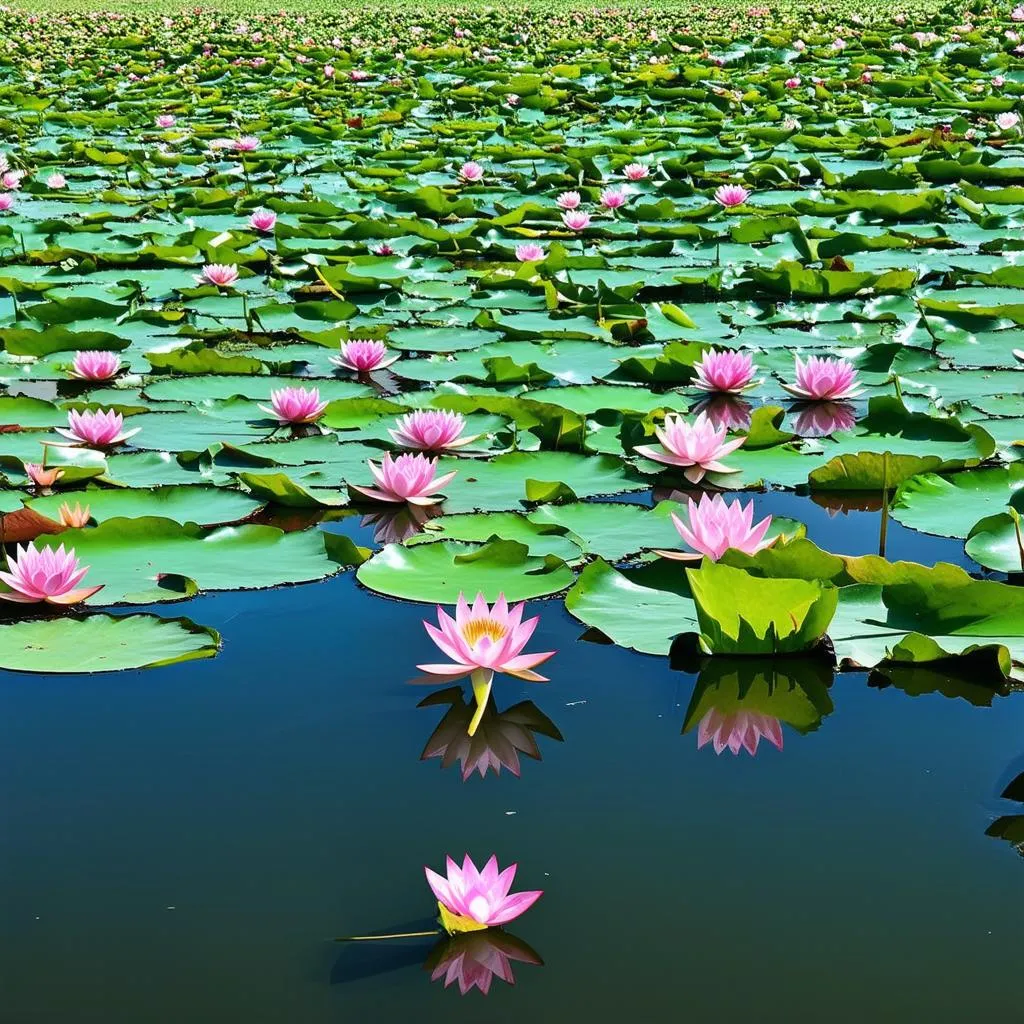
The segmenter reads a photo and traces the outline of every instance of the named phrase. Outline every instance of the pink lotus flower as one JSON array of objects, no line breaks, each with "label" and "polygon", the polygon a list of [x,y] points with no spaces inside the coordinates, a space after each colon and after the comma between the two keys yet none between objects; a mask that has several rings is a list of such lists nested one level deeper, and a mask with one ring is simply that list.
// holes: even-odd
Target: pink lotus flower
[{"label": "pink lotus flower", "polygon": [[794,48],[798,51],[803,51],[806,47],[806,43],[801,39],[797,39],[792,44]]},{"label": "pink lotus flower", "polygon": [[856,425],[856,413],[852,405],[845,402],[816,401],[801,404],[794,422],[794,431],[801,436],[809,438],[827,436],[839,431],[851,430]]},{"label": "pink lotus flower", "polygon": [[871,72],[866,71],[861,74],[860,79],[861,83],[866,84],[870,84],[873,80],[873,76]]},{"label": "pink lotus flower", "polygon": [[361,69],[354,69],[349,72],[350,80],[358,82],[367,80],[370,76],[369,72]]},{"label": "pink lotus flower", "polygon": [[50,488],[65,474],[62,469],[48,468],[40,464],[25,462],[24,468],[27,475],[35,486],[41,488]]},{"label": "pink lotus flower", "polygon": [[336,365],[360,373],[367,373],[390,366],[399,359],[399,355],[388,357],[388,349],[384,342],[379,340],[356,340],[340,343],[340,355],[330,357],[330,361]]},{"label": "pink lotus flower", "polygon": [[90,519],[90,508],[87,504],[84,509],[81,506],[77,501],[73,510],[68,502],[63,502],[59,509],[59,518],[61,523],[68,528],[81,528],[87,525]]},{"label": "pink lotus flower", "polygon": [[753,410],[750,403],[732,394],[726,393],[713,393],[698,403],[691,411],[697,415],[704,414],[715,427],[740,430],[747,430],[750,426]]},{"label": "pink lotus flower", "polygon": [[535,243],[525,243],[517,246],[515,250],[516,258],[521,262],[536,262],[544,259],[546,255],[543,247]]},{"label": "pink lotus flower", "polygon": [[7,212],[14,208],[14,196],[9,192],[0,192],[0,212]]},{"label": "pink lotus flower", "polygon": [[656,436],[662,447],[661,451],[649,446],[636,446],[635,452],[660,463],[684,468],[684,474],[690,482],[696,484],[709,472],[728,473],[737,471],[722,464],[720,460],[741,446],[746,438],[725,441],[726,429],[714,427],[705,414],[699,414],[693,425],[688,424],[679,414],[670,413],[665,416],[664,428],[655,428]]},{"label": "pink lotus flower", "polygon": [[509,984],[515,984],[512,962],[543,966],[543,961],[527,944],[505,932],[493,929],[455,935],[431,952],[425,967],[431,970],[431,981],[437,981],[443,977],[445,989],[457,981],[461,995],[466,995],[475,987],[484,995],[488,995],[492,980],[496,977]]},{"label": "pink lotus flower", "polygon": [[612,210],[622,207],[627,202],[627,197],[625,193],[617,189],[607,189],[600,194],[600,203],[605,209]]},{"label": "pink lotus flower", "polygon": [[484,178],[484,169],[482,165],[474,161],[468,161],[462,165],[458,173],[461,180],[466,183],[478,183]]},{"label": "pink lotus flower", "polygon": [[585,212],[576,210],[567,211],[562,214],[562,220],[566,227],[573,231],[579,232],[585,230],[590,224],[591,219],[589,214]]},{"label": "pink lotus flower", "polygon": [[521,916],[541,897],[543,891],[526,891],[509,894],[517,869],[516,863],[499,872],[497,858],[493,854],[480,872],[467,853],[460,868],[449,855],[446,859],[447,879],[425,866],[426,879],[438,902],[443,926],[451,934],[501,926]]},{"label": "pink lotus flower", "polygon": [[169,128],[175,125],[176,119],[173,115],[167,114],[156,116],[155,121],[156,126],[163,129]]},{"label": "pink lotus flower", "polygon": [[232,285],[238,280],[239,274],[236,266],[224,264],[208,264],[203,267],[201,279],[218,287],[228,287]]},{"label": "pink lotus flower", "polygon": [[436,479],[437,461],[422,454],[402,454],[394,458],[388,453],[383,456],[379,467],[370,459],[366,463],[377,484],[375,488],[350,485],[352,489],[375,500],[390,503],[409,503],[417,505],[431,505],[443,500],[435,496],[456,476],[456,470]]},{"label": "pink lotus flower", "polygon": [[1004,76],[1000,75],[995,75],[992,80],[992,86],[995,88],[1002,88],[1005,84],[1006,80]]},{"label": "pink lotus flower", "polygon": [[0,572],[0,579],[11,591],[0,591],[0,599],[21,603],[47,603],[65,605],[80,603],[97,592],[103,585],[75,589],[89,570],[88,566],[80,567],[73,548],[65,552],[63,544],[56,549],[45,547],[41,551],[30,545],[15,549],[17,554],[8,559],[8,572]]},{"label": "pink lotus flower", "polygon": [[839,358],[833,359],[810,356],[804,365],[799,356],[795,356],[795,384],[782,383],[782,387],[789,393],[799,398],[814,400],[830,400],[849,399],[858,396],[861,392],[856,380],[856,371],[852,365],[844,359]]},{"label": "pink lotus flower", "polygon": [[646,165],[639,163],[631,163],[623,167],[622,171],[625,178],[630,181],[638,181],[643,180],[649,177],[650,171]]},{"label": "pink lotus flower", "polygon": [[258,405],[260,409],[277,419],[280,424],[302,424],[314,422],[321,417],[328,405],[328,401],[321,401],[318,388],[285,387],[270,392],[271,406]]},{"label": "pink lotus flower", "polygon": [[397,445],[417,450],[441,452],[462,447],[474,441],[477,437],[460,437],[465,425],[464,417],[457,413],[441,410],[417,410],[398,420],[396,429],[389,429],[389,433]]},{"label": "pink lotus flower", "polygon": [[514,93],[509,93],[506,97],[506,103],[509,107],[514,109],[520,105],[521,100],[519,95]]},{"label": "pink lotus flower", "polygon": [[560,194],[556,200],[556,205],[561,209],[565,211],[569,211],[577,209],[580,205],[581,201],[580,193],[576,191],[568,191]]},{"label": "pink lotus flower", "polygon": [[738,499],[728,504],[721,495],[710,496],[703,494],[698,503],[688,499],[688,526],[674,512],[671,518],[682,539],[692,548],[693,552],[659,550],[655,553],[663,557],[680,560],[691,560],[705,555],[713,561],[718,561],[727,550],[735,549],[749,555],[772,545],[777,538],[765,541],[765,535],[771,524],[772,516],[767,516],[754,526],[753,521],[753,501],[743,505]]},{"label": "pink lotus flower", "polygon": [[720,755],[727,747],[734,755],[738,755],[741,748],[746,749],[751,756],[755,755],[761,738],[765,738],[779,750],[783,750],[783,735],[779,719],[759,712],[737,711],[727,714],[711,708],[702,719],[698,728],[698,750],[711,741],[716,754]]},{"label": "pink lotus flower", "polygon": [[46,184],[48,188],[55,190],[60,190],[66,187],[67,181],[64,175],[58,172],[56,172],[46,177]]},{"label": "pink lotus flower", "polygon": [[334,66],[330,65],[325,65],[323,69],[324,78],[331,79],[335,76],[335,70]]},{"label": "pink lotus flower", "polygon": [[841,51],[846,48],[846,42],[841,38],[837,37],[831,45],[833,50]]},{"label": "pink lotus flower", "polygon": [[698,377],[692,382],[694,386],[706,391],[725,393],[739,393],[756,385],[753,378],[757,368],[753,363],[751,356],[742,352],[710,350],[704,353],[701,360],[694,366]]},{"label": "pink lotus flower", "polygon": [[255,230],[262,232],[269,232],[273,231],[276,224],[277,217],[276,213],[263,208],[259,208],[252,213],[249,220],[249,226]]},{"label": "pink lotus flower", "polygon": [[395,251],[387,242],[382,242],[373,250],[374,254],[380,257],[385,257],[395,255]]},{"label": "pink lotus flower", "polygon": [[22,180],[25,176],[25,172],[21,170],[12,170],[0,175],[0,183],[5,189],[14,190],[20,189]]},{"label": "pink lotus flower", "polygon": [[736,207],[747,202],[751,194],[745,187],[738,185],[722,185],[714,192],[714,200],[726,209]]},{"label": "pink lotus flower", "polygon": [[112,409],[105,411],[101,409],[94,411],[83,411],[71,410],[68,414],[68,428],[56,428],[57,432],[73,441],[86,445],[101,446],[109,446],[123,442],[138,433],[142,428],[136,428],[129,431],[123,431],[123,416]]},{"label": "pink lotus flower", "polygon": [[232,140],[232,145],[235,150],[241,152],[248,152],[256,150],[260,147],[260,141],[256,136],[248,135],[243,135]]},{"label": "pink lotus flower", "polygon": [[1013,9],[1010,16],[1013,21],[1024,22],[1024,5],[1019,5]]},{"label": "pink lotus flower", "polygon": [[790,89],[794,89],[798,88],[801,84],[801,79],[794,76],[786,79],[784,84],[786,88]]},{"label": "pink lotus flower", "polygon": [[1013,112],[1008,111],[998,114],[995,120],[998,127],[1003,131],[1007,131],[1016,127],[1020,120],[1019,115]]},{"label": "pink lotus flower", "polygon": [[121,361],[119,355],[115,352],[99,350],[83,350],[76,353],[73,359],[71,373],[74,377],[87,380],[107,380],[113,378],[119,371],[121,367]]}]

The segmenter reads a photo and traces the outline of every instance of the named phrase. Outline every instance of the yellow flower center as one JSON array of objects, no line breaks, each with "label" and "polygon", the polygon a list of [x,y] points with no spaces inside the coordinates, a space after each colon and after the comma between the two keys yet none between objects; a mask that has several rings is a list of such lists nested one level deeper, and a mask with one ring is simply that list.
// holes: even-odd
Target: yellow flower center
[{"label": "yellow flower center", "polygon": [[509,629],[501,623],[491,618],[473,618],[462,627],[462,634],[464,638],[471,647],[475,647],[482,638],[487,637],[495,644],[507,635]]}]

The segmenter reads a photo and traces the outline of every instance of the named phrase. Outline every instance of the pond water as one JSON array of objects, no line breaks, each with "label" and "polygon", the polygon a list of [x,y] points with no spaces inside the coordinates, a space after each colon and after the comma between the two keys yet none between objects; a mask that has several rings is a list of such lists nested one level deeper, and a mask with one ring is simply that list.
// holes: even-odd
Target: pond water
[{"label": "pond water", "polygon": [[[1024,935],[1024,866],[1011,844],[985,834],[996,819],[1023,809],[999,795],[1024,766],[1024,702],[949,681],[942,692],[909,693],[937,685],[937,675],[901,677],[901,689],[857,673],[837,676],[826,691],[821,726],[803,734],[785,725],[782,751],[763,740],[754,757],[698,748],[696,728],[681,734],[697,681],[661,659],[587,641],[560,601],[530,603],[542,616],[535,649],[557,649],[547,686],[499,682],[498,708],[532,700],[564,739],[537,734],[542,761],[522,758],[521,773],[469,777],[420,755],[449,705],[417,706],[430,691],[406,684],[432,648],[419,622],[429,608],[372,597],[348,573],[325,582],[273,591],[203,596],[185,610],[226,636],[220,656],[154,671],[72,676],[0,674],[0,767],[5,789],[0,820],[2,1020],[14,1024],[174,1024],[217,1020],[258,1024],[398,1021],[751,1020],[762,1022],[1012,1019],[1019,1007],[1018,954]],[[465,853],[520,863],[516,887],[546,890],[536,907],[510,928],[544,963],[514,963],[515,987],[495,979],[487,997],[444,987],[421,968],[434,943],[428,939],[338,944],[335,936],[429,929],[434,908],[422,868]],[[835,515],[794,496],[766,495],[758,509],[800,517],[816,541],[851,554],[877,549],[878,512]],[[959,542],[927,538],[890,523],[888,557],[963,562]]]}]

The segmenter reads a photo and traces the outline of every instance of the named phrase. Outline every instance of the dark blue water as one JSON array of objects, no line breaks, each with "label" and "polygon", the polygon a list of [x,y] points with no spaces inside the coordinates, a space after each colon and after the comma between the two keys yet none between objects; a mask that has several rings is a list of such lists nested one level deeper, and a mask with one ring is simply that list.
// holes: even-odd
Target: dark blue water
[{"label": "dark blue water", "polygon": [[[532,605],[542,616],[536,649],[558,648],[546,686],[501,682],[499,707],[531,699],[565,739],[537,738],[543,760],[522,759],[522,774],[469,778],[419,757],[446,707],[416,707],[429,691],[405,684],[432,649],[419,622],[430,609],[375,598],[346,575],[317,585],[203,597],[181,609],[224,632],[225,648],[216,659],[149,672],[54,677],[0,674],[0,871],[0,1020],[7,1024],[330,1024],[352,1022],[740,1020],[778,1022],[1016,1019],[1020,1014],[1019,953],[1024,936],[1024,863],[1009,842],[984,834],[995,819],[1024,809],[998,795],[1024,764],[1024,700],[996,694],[988,707],[932,692],[918,698],[860,675],[837,676],[825,695],[835,708],[806,736],[786,726],[782,752],[763,741],[755,757],[697,748],[696,731],[680,734],[696,681],[658,659],[579,640],[583,630],[555,600]],[[421,869],[468,850],[479,862],[492,852],[521,864],[517,887],[547,890],[539,903],[510,929],[543,957],[544,965],[515,964],[515,987],[494,980],[489,996],[444,988],[420,967],[431,941],[355,946],[331,942],[338,935],[423,927],[434,909]],[[835,519],[803,500],[770,496],[761,505],[808,521],[812,538],[852,554],[877,548],[878,513],[854,512]],[[957,560],[959,544],[920,537],[890,523],[888,556]]]}]

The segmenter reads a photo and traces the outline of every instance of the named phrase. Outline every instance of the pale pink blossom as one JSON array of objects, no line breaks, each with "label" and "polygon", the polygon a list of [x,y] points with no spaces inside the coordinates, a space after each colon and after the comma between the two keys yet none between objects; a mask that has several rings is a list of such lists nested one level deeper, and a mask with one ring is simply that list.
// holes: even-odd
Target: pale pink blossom
[{"label": "pale pink blossom", "polygon": [[744,748],[752,757],[756,754],[760,740],[765,738],[779,750],[783,750],[783,735],[780,720],[764,713],[739,710],[727,714],[713,708],[702,718],[698,728],[698,750],[711,742],[715,751],[719,756],[727,747],[735,756]]},{"label": "pale pink blossom", "polygon": [[445,944],[432,951],[424,967],[430,969],[432,982],[443,978],[445,989],[457,982],[461,995],[466,996],[474,987],[486,996],[495,977],[511,985],[515,983],[512,963],[517,962],[540,966],[544,962],[526,943],[497,928],[458,934],[449,938]]},{"label": "pale pink blossom", "polygon": [[232,145],[235,150],[241,152],[248,152],[256,150],[260,147],[260,141],[258,137],[251,135],[243,135],[232,140]]},{"label": "pale pink blossom", "polygon": [[249,221],[249,226],[255,230],[262,232],[269,232],[273,231],[276,224],[277,214],[264,208],[257,208],[251,215]]},{"label": "pale pink blossom", "polygon": [[324,77],[328,79],[332,79],[335,75],[335,70],[334,66],[329,64],[324,66],[323,71]]},{"label": "pale pink blossom", "polygon": [[581,205],[581,197],[579,192],[575,191],[568,191],[560,194],[556,199],[556,205],[561,209],[567,211],[575,210]]},{"label": "pale pink blossom", "polygon": [[490,858],[482,870],[478,870],[467,853],[460,868],[450,856],[446,858],[446,878],[425,866],[426,879],[437,900],[442,914],[442,923],[450,933],[468,931],[502,926],[521,916],[541,897],[543,891],[528,891],[510,893],[517,869],[516,863],[500,872],[496,856]]},{"label": "pale pink blossom", "polygon": [[796,380],[794,384],[783,383],[782,387],[789,393],[799,398],[818,401],[856,398],[861,392],[856,379],[856,370],[847,360],[839,358],[834,359],[810,356],[805,365],[799,356],[795,356],[795,374]]},{"label": "pale pink blossom", "polygon": [[686,422],[680,414],[667,413],[663,428],[655,427],[655,434],[661,445],[661,450],[648,446],[638,446],[634,449],[638,454],[664,464],[684,468],[684,474],[690,482],[696,484],[708,473],[729,473],[737,471],[722,464],[721,460],[743,445],[745,437],[726,441],[726,427],[715,428],[704,412],[700,414],[692,425]]},{"label": "pale pink blossom", "polygon": [[546,254],[542,246],[535,243],[524,243],[516,246],[515,251],[516,258],[521,262],[536,262],[544,259]]},{"label": "pale pink blossom", "polygon": [[101,589],[102,585],[78,588],[89,568],[80,566],[73,549],[65,551],[63,544],[56,549],[45,547],[40,550],[31,545],[15,548],[16,554],[8,558],[8,571],[0,573],[0,579],[10,590],[0,592],[0,599],[21,603],[47,603],[65,605],[80,603]]},{"label": "pale pink blossom", "polygon": [[482,165],[474,161],[468,161],[463,164],[458,173],[460,178],[463,182],[472,184],[482,181],[484,174],[484,169]]},{"label": "pale pink blossom", "polygon": [[14,208],[14,196],[9,192],[0,192],[0,212],[7,212]]},{"label": "pale pink blossom", "polygon": [[521,101],[520,96],[514,93],[509,93],[506,97],[506,104],[511,108],[515,108],[519,106]]},{"label": "pale pink blossom", "polygon": [[1020,116],[1014,112],[1008,111],[998,114],[995,120],[998,127],[1003,131],[1008,131],[1016,127],[1020,120]]},{"label": "pale pink blossom", "polygon": [[573,231],[579,232],[584,230],[589,226],[591,221],[590,214],[583,211],[575,210],[570,210],[562,213],[562,220],[565,226]]},{"label": "pale pink blossom", "polygon": [[861,74],[860,79],[861,83],[866,84],[870,84],[873,80],[873,76],[871,72],[866,71]]},{"label": "pale pink blossom", "polygon": [[832,49],[837,51],[841,51],[845,49],[847,44],[842,38],[838,37],[834,39],[831,45]]},{"label": "pale pink blossom", "polygon": [[156,126],[163,129],[169,128],[175,125],[176,119],[173,115],[167,114],[157,115],[155,119]]},{"label": "pale pink blossom", "polygon": [[789,89],[797,89],[801,84],[801,79],[795,76],[786,79],[784,83],[785,87]]},{"label": "pale pink blossom", "polygon": [[82,411],[74,410],[68,412],[68,428],[56,428],[57,432],[71,440],[85,445],[100,446],[109,446],[123,442],[138,433],[142,428],[137,428],[127,431],[123,430],[123,415],[112,409],[106,410],[99,409],[95,411],[89,410]]},{"label": "pale pink blossom", "polygon": [[708,350],[694,367],[697,375],[692,385],[705,391],[727,393],[739,393],[757,385],[753,379],[757,368],[753,363],[751,356],[743,352]]},{"label": "pale pink blossom", "polygon": [[772,545],[777,538],[764,540],[772,521],[770,514],[755,525],[753,521],[753,501],[744,506],[738,499],[728,504],[721,495],[710,496],[703,494],[697,504],[691,498],[688,502],[688,523],[684,523],[674,512],[671,517],[678,532],[693,552],[658,550],[657,554],[670,559],[688,560],[706,556],[713,561],[718,561],[727,550],[734,549],[749,555]]},{"label": "pale pink blossom", "polygon": [[456,449],[472,443],[477,437],[461,437],[462,432],[465,428],[465,419],[460,414],[444,410],[416,410],[399,419],[395,428],[388,431],[395,443],[403,447],[421,451],[439,452]]},{"label": "pale pink blossom", "polygon": [[0,175],[0,183],[4,189],[13,190],[19,190],[21,187],[21,183],[26,173],[21,170],[11,170]]},{"label": "pale pink blossom", "polygon": [[649,177],[650,171],[646,165],[641,163],[631,163],[624,166],[622,170],[624,177],[630,181],[638,181],[643,180]]},{"label": "pale pink blossom", "polygon": [[88,504],[83,509],[77,501],[73,510],[68,502],[63,502],[59,509],[59,517],[60,521],[65,527],[72,528],[81,528],[87,525],[90,520],[90,508]]},{"label": "pale pink blossom", "polygon": [[385,453],[379,467],[371,460],[367,460],[367,465],[376,482],[376,487],[349,486],[354,490],[375,500],[390,503],[409,503],[417,505],[431,505],[443,500],[436,495],[457,475],[455,471],[436,478],[437,461],[422,454],[404,454],[394,457],[389,453]]},{"label": "pale pink blossom", "polygon": [[627,196],[622,190],[610,188],[602,192],[600,196],[600,203],[605,209],[612,210],[622,207],[627,202]]},{"label": "pale pink blossom", "polygon": [[1006,80],[1004,76],[1000,75],[995,75],[992,80],[992,86],[996,88],[1002,88],[1005,84]]},{"label": "pale pink blossom", "polygon": [[71,371],[72,376],[86,380],[107,380],[116,376],[121,367],[120,356],[115,352],[99,350],[83,350],[76,353],[73,360]]},{"label": "pale pink blossom", "polygon": [[386,242],[382,242],[373,250],[374,254],[380,257],[385,257],[395,255],[395,250]]},{"label": "pale pink blossom", "polygon": [[26,474],[35,486],[41,488],[51,488],[64,474],[63,469],[49,468],[36,463],[25,462],[24,467]]},{"label": "pale pink blossom", "polygon": [[803,40],[799,38],[793,42],[793,48],[798,51],[802,51],[806,49],[806,44]]},{"label": "pale pink blossom", "polygon": [[46,184],[48,188],[55,190],[60,190],[66,187],[67,181],[64,175],[58,172],[56,172],[46,177]]},{"label": "pale pink blossom", "polygon": [[1012,20],[1019,22],[1024,22],[1024,5],[1017,5],[1012,11],[1010,16]]},{"label": "pale pink blossom", "polygon": [[751,194],[745,187],[738,185],[722,185],[714,192],[714,200],[724,208],[730,208],[739,206],[747,202]]},{"label": "pale pink blossom", "polygon": [[354,69],[349,72],[349,79],[356,82],[364,81],[370,78],[370,73],[361,69]]},{"label": "pale pink blossom", "polygon": [[337,366],[361,373],[367,373],[388,367],[399,359],[399,355],[394,355],[389,358],[389,352],[384,342],[379,340],[354,340],[340,343],[340,355],[330,357],[330,361]]},{"label": "pale pink blossom", "polygon": [[286,387],[270,391],[270,407],[262,405],[257,406],[263,411],[277,419],[280,424],[304,424],[314,422],[322,416],[328,405],[328,401],[321,401],[318,388]]},{"label": "pale pink blossom", "polygon": [[201,277],[205,282],[220,287],[229,287],[237,281],[239,276],[237,267],[233,265],[221,264],[207,264],[203,268]]}]

